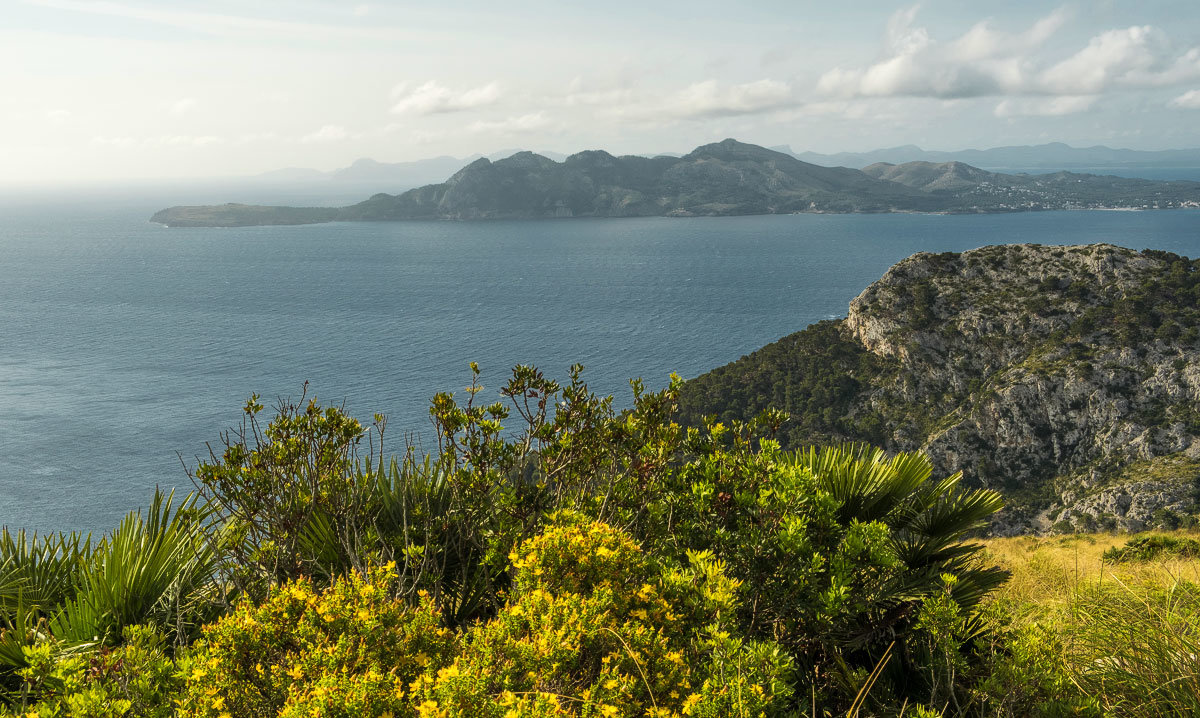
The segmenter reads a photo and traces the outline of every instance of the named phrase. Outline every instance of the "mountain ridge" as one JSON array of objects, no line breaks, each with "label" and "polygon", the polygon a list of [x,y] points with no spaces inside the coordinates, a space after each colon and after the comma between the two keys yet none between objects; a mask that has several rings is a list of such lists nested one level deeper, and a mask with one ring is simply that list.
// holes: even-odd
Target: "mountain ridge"
[{"label": "mountain ridge", "polygon": [[789,145],[781,145],[774,148],[805,161],[826,166],[842,166],[861,168],[880,162],[899,164],[914,161],[939,162],[958,161],[991,170],[1012,169],[1052,171],[1083,168],[1100,169],[1123,169],[1185,167],[1200,168],[1200,148],[1188,148],[1150,151],[1113,148],[1103,145],[1076,147],[1060,142],[1051,142],[1039,145],[1014,145],[983,149],[966,149],[949,151],[927,150],[912,144],[861,152],[842,152],[825,154],[809,151],[795,152]]},{"label": "mountain ridge", "polygon": [[496,161],[480,157],[445,180],[395,195],[379,193],[360,203],[338,209],[253,207],[238,204],[172,207],[155,214],[151,220],[169,226],[231,226],[296,223],[297,217],[310,216],[316,221],[465,220],[656,216],[714,216],[816,212],[999,212],[1035,210],[1128,207],[1151,208],[1200,206],[1200,183],[1139,180],[1092,175],[999,175],[963,165],[950,169],[956,181],[941,185],[911,181],[915,169],[902,165],[900,171],[872,166],[872,172],[807,163],[788,154],[731,139],[699,146],[685,156],[614,156],[601,150],[578,152],[559,162],[526,150]]}]

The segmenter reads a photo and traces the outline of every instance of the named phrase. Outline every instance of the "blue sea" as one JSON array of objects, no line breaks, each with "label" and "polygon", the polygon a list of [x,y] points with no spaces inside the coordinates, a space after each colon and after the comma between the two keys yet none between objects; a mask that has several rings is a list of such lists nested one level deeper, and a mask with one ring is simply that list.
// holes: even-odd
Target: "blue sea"
[{"label": "blue sea", "polygon": [[469,381],[468,362],[478,361],[490,397],[515,363],[532,363],[558,378],[579,361],[592,388],[627,402],[631,376],[660,388],[672,372],[694,377],[821,319],[845,316],[848,302],[897,261],[917,251],[959,251],[997,243],[1108,243],[1200,256],[1200,211],[1038,213],[973,216],[901,215],[814,215],[677,219],[565,220],[475,223],[360,223],[233,229],[169,229],[147,222],[153,210],[188,199],[149,191],[143,195],[18,196],[0,199],[0,524],[42,530],[111,529],[124,513],[147,502],[154,487],[191,489],[187,472],[226,429],[240,422],[240,408],[252,392],[271,400],[299,396],[305,382],[320,401],[341,403],[365,422],[376,412],[387,414],[391,447],[400,451],[406,433],[431,440],[428,401],[437,390],[460,391]]}]

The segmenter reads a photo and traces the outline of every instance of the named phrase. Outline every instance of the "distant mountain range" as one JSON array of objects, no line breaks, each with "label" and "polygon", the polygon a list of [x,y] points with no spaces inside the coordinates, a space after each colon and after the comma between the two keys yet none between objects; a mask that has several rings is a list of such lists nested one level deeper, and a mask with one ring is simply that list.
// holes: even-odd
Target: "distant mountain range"
[{"label": "distant mountain range", "polygon": [[558,161],[530,152],[521,152],[495,162],[482,157],[454,173],[448,180],[396,194],[377,194],[360,203],[340,208],[263,207],[238,204],[174,207],[156,213],[151,220],[170,226],[237,226],[338,221],[527,219],[565,217],[701,216],[825,212],[1005,212],[1055,209],[1166,208],[1200,205],[1200,183],[1155,181],[1063,172],[1041,175],[1005,175],[957,162],[876,163],[861,170],[815,165],[778,151],[729,139],[700,147],[682,157],[615,156],[603,151],[584,151]]},{"label": "distant mountain range", "polygon": [[[1200,168],[1200,149],[1142,151],[1098,146],[1079,148],[1060,143],[1051,143],[1042,145],[1001,147],[984,150],[928,151],[913,144],[858,153],[823,154],[814,152],[796,152],[788,145],[777,146],[772,149],[809,163],[827,167],[843,166],[859,169],[881,162],[900,164],[915,161],[935,162],[960,162],[991,170],[1053,171],[1084,168],[1095,171],[1107,168],[1116,171],[1144,168]],[[478,154],[463,158],[441,156],[405,162],[382,162],[368,158],[360,158],[347,167],[329,171],[295,167],[266,172],[249,178],[275,183],[319,183],[326,182],[368,184],[393,192],[438,182],[484,156]],[[485,155],[493,162],[512,156],[523,150],[509,149]],[[547,151],[538,151],[540,155],[559,162],[564,161],[568,155]],[[654,156],[681,156],[675,153],[664,152]]]},{"label": "distant mountain range", "polygon": [[[347,167],[329,171],[295,167],[279,169],[253,176],[249,179],[285,183],[310,183],[331,181],[342,183],[369,183],[392,187],[397,190],[429,184],[451,175],[471,163],[485,156],[477,154],[466,158],[443,156],[412,161],[389,163],[367,158],[360,158]],[[497,161],[522,151],[517,149],[497,151],[485,157],[490,160]],[[567,155],[543,150],[542,155],[560,161],[565,160]]]},{"label": "distant mountain range", "polygon": [[1144,168],[1200,167],[1200,149],[1185,149],[1150,151],[1111,148],[1102,145],[1079,148],[1056,142],[1041,145],[1000,147],[984,150],[969,149],[954,151],[928,151],[914,145],[908,145],[859,153],[822,154],[813,152],[795,152],[787,145],[772,148],[807,162],[824,166],[841,166],[859,168],[882,162],[900,164],[915,161],[935,162],[960,162],[987,169],[1054,170],[1066,170],[1084,168],[1095,170],[1106,168],[1114,170]]}]

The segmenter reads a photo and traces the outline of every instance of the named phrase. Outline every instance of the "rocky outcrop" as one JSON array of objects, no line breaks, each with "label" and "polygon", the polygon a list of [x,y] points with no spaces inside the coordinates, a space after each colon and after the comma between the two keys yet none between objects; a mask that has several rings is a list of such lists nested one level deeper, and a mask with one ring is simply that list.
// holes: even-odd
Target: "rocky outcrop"
[{"label": "rocky outcrop", "polygon": [[[1036,529],[1102,526],[1135,530],[1195,514],[1196,482],[1200,472],[1200,263],[1160,252],[1137,252],[1109,245],[1066,247],[1007,245],[954,254],[917,254],[897,264],[852,302],[839,330],[848,343],[892,369],[856,378],[857,388],[842,417],[812,441],[833,438],[874,440],[891,448],[926,451],[942,474],[962,470],[969,482],[1001,490],[1011,505],[994,528],[999,534]],[[793,444],[809,437],[792,433]]]}]

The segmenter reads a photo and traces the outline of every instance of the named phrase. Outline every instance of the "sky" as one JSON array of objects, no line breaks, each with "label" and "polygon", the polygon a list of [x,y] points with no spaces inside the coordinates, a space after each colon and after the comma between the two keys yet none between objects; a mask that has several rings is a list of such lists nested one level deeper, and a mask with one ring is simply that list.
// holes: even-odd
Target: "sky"
[{"label": "sky", "polygon": [[1022,1],[930,0],[926,2],[672,1],[344,2],[312,0],[0,0],[0,185],[152,178],[194,178],[248,175],[288,167],[336,169],[364,156],[392,163],[444,155],[460,157],[514,148],[563,152],[603,148],[615,154],[678,152],[725,138],[819,152],[860,151],[907,144],[940,151],[1050,142],[1150,149],[1200,147],[1200,5],[1194,0],[1096,0],[1062,4]]}]

